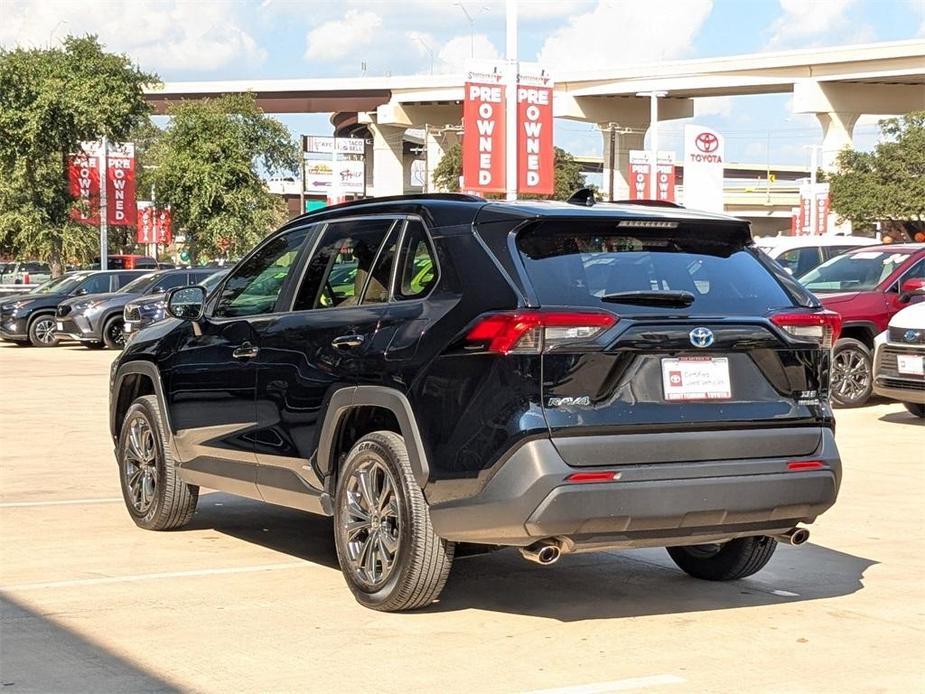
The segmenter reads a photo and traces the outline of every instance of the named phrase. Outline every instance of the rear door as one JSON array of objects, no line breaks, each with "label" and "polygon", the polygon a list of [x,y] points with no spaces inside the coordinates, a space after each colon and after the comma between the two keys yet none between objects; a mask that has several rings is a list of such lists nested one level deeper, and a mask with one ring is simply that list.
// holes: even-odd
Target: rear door
[{"label": "rear door", "polygon": [[[542,309],[610,314],[617,323],[590,339],[557,340],[543,352],[543,406],[552,436],[628,434],[620,450],[626,463],[761,456],[762,451],[773,450],[775,455],[803,455],[815,451],[820,435],[817,425],[827,417],[822,382],[829,354],[813,341],[795,341],[768,317],[810,311],[808,297],[791,294],[764,266],[753,251],[726,228],[660,222],[667,228],[642,224],[550,222],[536,224],[518,234],[517,247]],[[615,454],[609,446],[596,449],[581,445],[581,452],[561,450],[572,464],[603,464]],[[807,429],[781,434],[778,426],[806,423]],[[704,435],[704,430],[740,432],[726,436]],[[675,431],[673,438],[650,434]]]}]

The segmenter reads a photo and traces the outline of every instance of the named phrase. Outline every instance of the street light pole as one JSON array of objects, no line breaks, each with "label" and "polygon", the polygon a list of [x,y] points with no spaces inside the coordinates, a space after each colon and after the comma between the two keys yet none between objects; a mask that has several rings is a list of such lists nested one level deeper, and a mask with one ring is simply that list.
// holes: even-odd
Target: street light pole
[{"label": "street light pole", "polygon": [[462,2],[454,2],[453,4],[461,9],[465,16],[470,26],[470,58],[474,58],[474,20]]},{"label": "street light pole", "polygon": [[657,199],[658,151],[659,144],[658,131],[658,98],[667,96],[667,91],[639,92],[635,95],[641,97],[648,96],[650,99],[650,148],[652,155],[650,166],[649,197],[653,200]]},{"label": "street light pole", "polygon": [[818,145],[808,145],[811,153],[810,160],[810,235],[816,235],[817,231],[817,209],[816,192],[817,178],[818,152],[822,147]]},{"label": "street light pole", "polygon": [[107,193],[108,183],[108,139],[105,135],[102,139],[102,146],[100,155],[101,167],[99,172],[100,186],[100,270],[108,270],[108,197]]},{"label": "street light pole", "polygon": [[517,196],[517,81],[519,69],[518,61],[517,32],[517,0],[506,0],[506,51],[507,67],[505,79],[506,84],[505,135],[506,170],[506,200],[515,200]]}]

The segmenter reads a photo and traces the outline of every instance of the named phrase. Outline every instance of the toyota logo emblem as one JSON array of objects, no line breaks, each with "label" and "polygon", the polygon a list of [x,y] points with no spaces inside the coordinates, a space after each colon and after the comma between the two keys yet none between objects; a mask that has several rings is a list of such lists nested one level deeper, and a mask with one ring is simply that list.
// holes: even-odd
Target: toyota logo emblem
[{"label": "toyota logo emblem", "polygon": [[695,141],[696,147],[702,152],[707,153],[711,153],[717,150],[719,146],[719,139],[715,134],[708,132],[703,132],[696,136]]},{"label": "toyota logo emblem", "polygon": [[912,343],[918,341],[919,337],[919,332],[913,329],[908,329],[910,330],[906,330],[903,336],[905,341]]},{"label": "toyota logo emblem", "polygon": [[689,335],[690,341],[693,346],[700,348],[706,348],[712,345],[714,341],[714,334],[710,329],[703,327],[698,327],[690,331]]}]

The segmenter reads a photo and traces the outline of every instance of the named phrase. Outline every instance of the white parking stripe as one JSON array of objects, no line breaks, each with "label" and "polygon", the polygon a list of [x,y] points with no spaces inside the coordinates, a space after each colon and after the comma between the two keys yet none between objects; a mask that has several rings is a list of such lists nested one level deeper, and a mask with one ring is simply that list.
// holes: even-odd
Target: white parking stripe
[{"label": "white parking stripe", "polygon": [[108,503],[123,502],[122,497],[112,497],[110,498],[99,498],[79,499],[44,501],[16,502],[6,502],[0,503],[0,508],[42,507],[48,506],[71,505],[82,505]]},{"label": "white parking stripe", "polygon": [[193,577],[246,573],[287,569],[312,567],[312,563],[303,561],[273,564],[213,569],[168,572],[123,576],[118,576],[46,582],[15,584],[0,586],[0,590],[7,591],[22,591],[98,585],[172,578]]},{"label": "white parking stripe", "polygon": [[685,682],[683,678],[669,674],[657,675],[624,679],[558,688],[529,691],[525,694],[604,694],[609,692],[624,691],[636,689],[642,689],[660,685],[681,684]]}]

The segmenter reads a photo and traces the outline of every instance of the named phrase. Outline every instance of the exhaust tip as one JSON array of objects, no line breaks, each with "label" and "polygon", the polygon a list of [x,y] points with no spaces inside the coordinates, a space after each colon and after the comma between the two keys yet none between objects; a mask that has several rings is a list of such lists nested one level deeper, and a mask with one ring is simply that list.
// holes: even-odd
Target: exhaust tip
[{"label": "exhaust tip", "polygon": [[791,536],[791,545],[801,545],[808,541],[810,534],[808,529],[804,528],[796,528],[793,532]]},{"label": "exhaust tip", "polygon": [[561,556],[561,551],[559,545],[546,541],[534,544],[520,549],[522,556],[526,559],[544,566],[550,565],[556,562]]},{"label": "exhaust tip", "polygon": [[557,546],[548,545],[539,550],[538,555],[539,564],[548,565],[558,561],[560,555],[560,551]]}]

